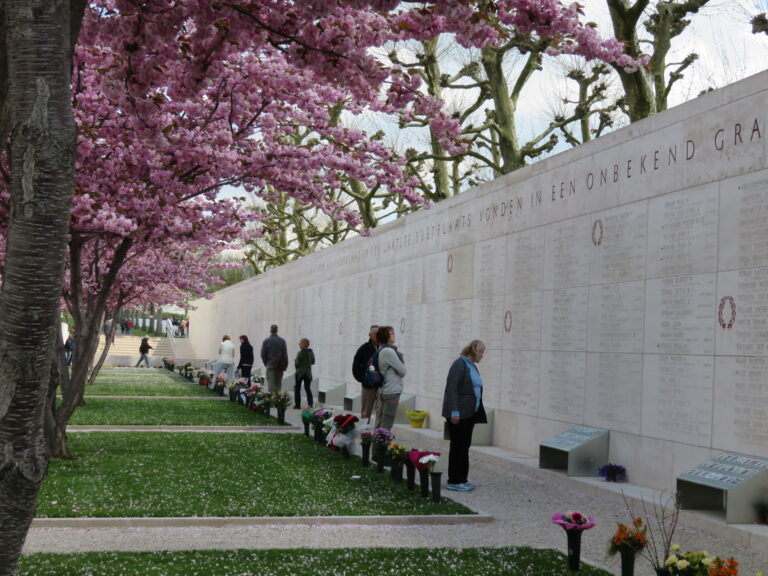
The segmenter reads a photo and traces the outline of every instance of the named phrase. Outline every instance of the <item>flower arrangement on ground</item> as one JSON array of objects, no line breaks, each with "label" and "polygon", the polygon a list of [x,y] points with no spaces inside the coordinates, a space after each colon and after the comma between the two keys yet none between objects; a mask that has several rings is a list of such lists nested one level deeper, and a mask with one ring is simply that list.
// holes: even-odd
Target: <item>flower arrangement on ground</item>
[{"label": "flower arrangement on ground", "polygon": [[313,411],[313,425],[317,427],[323,427],[323,423],[328,419],[332,418],[333,412],[330,410],[322,408],[319,408]]},{"label": "flower arrangement on ground", "polygon": [[624,466],[608,462],[608,463],[600,467],[598,471],[599,476],[610,482],[624,482],[626,479],[626,470]]},{"label": "flower arrangement on ground", "polygon": [[400,444],[399,444],[393,442],[388,445],[387,449],[387,453],[393,462],[400,464],[402,464],[407,456],[408,452],[406,447]]},{"label": "flower arrangement on ground", "polygon": [[301,416],[302,422],[310,424],[314,422],[314,416],[315,410],[310,408],[303,411],[302,410]]},{"label": "flower arrangement on ground", "polygon": [[333,418],[334,426],[336,430],[339,434],[348,434],[355,429],[355,424],[359,421],[358,417],[352,414],[339,414]]},{"label": "flower arrangement on ground", "polygon": [[[440,453],[429,451],[421,451],[413,448],[408,454],[407,457],[414,466],[418,469],[431,471],[434,466],[439,460]],[[435,459],[427,458],[434,455]],[[421,461],[425,458],[424,462]]]},{"label": "flower arrangement on ground", "polygon": [[707,551],[697,551],[681,552],[679,545],[673,545],[671,549],[672,554],[667,559],[665,564],[671,575],[676,576],[734,576],[738,575],[738,564],[733,557],[723,560],[714,556],[710,556]]},{"label": "flower arrangement on ground", "polygon": [[611,540],[608,552],[613,555],[624,550],[631,550],[637,552],[645,548],[647,541],[647,528],[642,518],[637,517],[633,519],[631,526],[620,523],[617,524],[617,528]]},{"label": "flower arrangement on ground", "polygon": [[369,446],[371,445],[373,441],[373,437],[371,432],[370,431],[366,431],[361,433],[360,437],[360,441],[361,445],[365,446]]},{"label": "flower arrangement on ground", "polygon": [[575,511],[559,512],[554,514],[550,520],[569,531],[573,530],[578,531],[582,531],[590,529],[596,525],[595,518],[579,511]]},{"label": "flower arrangement on ground", "polygon": [[386,449],[389,445],[393,441],[395,437],[393,433],[389,430],[384,428],[378,428],[374,430],[372,437],[373,443],[383,449]]},{"label": "flower arrangement on ground", "polygon": [[272,394],[270,402],[274,406],[279,410],[285,410],[290,405],[292,401],[292,397],[290,393],[284,391],[282,392],[276,392]]}]

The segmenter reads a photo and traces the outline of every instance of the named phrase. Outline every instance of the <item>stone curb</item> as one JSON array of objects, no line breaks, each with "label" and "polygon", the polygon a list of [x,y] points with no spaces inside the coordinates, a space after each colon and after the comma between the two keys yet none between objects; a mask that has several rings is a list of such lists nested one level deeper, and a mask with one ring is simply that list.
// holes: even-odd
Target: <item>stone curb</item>
[{"label": "stone curb", "polygon": [[31,528],[171,528],[196,527],[258,526],[281,525],[306,525],[313,526],[330,525],[368,525],[377,526],[392,525],[409,526],[422,525],[433,526],[442,525],[485,524],[494,522],[494,517],[486,514],[469,514],[465,515],[416,515],[394,516],[336,516],[256,517],[190,517],[186,518],[176,517],[152,518],[98,518],[94,517],[76,518],[33,518]]},{"label": "stone curb", "polygon": [[71,432],[139,432],[147,431],[150,432],[218,432],[269,433],[295,433],[301,429],[297,426],[292,425],[282,426],[185,426],[187,425],[173,426],[137,425],[104,426],[90,425],[71,425],[66,428]]}]

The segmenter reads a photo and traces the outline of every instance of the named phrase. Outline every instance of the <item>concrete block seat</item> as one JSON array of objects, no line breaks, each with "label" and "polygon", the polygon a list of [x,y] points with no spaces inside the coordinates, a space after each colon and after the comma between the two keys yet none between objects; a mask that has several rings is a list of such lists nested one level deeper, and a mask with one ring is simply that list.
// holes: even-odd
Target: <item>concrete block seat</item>
[{"label": "concrete block seat", "polygon": [[320,404],[338,406],[343,406],[346,390],[346,383],[342,381],[328,380],[324,380],[322,381],[318,381],[318,393],[317,397]]}]

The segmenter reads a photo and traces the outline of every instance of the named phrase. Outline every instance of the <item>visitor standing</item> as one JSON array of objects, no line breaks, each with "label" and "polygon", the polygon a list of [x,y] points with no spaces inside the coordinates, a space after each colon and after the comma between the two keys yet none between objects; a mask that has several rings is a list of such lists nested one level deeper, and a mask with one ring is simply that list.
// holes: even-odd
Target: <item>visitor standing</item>
[{"label": "visitor standing", "polygon": [[315,362],[315,355],[310,347],[310,342],[306,337],[299,340],[299,350],[295,359],[295,377],[294,400],[294,409],[301,409],[301,386],[303,381],[309,408],[313,408],[313,397],[311,389],[312,375],[312,366]]},{"label": "visitor standing", "polygon": [[140,358],[135,367],[139,367],[143,361],[148,369],[150,365],[148,357],[149,350],[154,348],[148,344],[148,337],[144,337],[141,341],[139,348]]},{"label": "visitor standing", "polygon": [[283,374],[288,365],[287,347],[284,339],[278,335],[278,326],[273,324],[270,328],[270,336],[263,341],[261,349],[261,358],[266,368],[266,374],[268,389],[272,393],[281,391]]},{"label": "visitor standing", "polygon": [[75,339],[74,332],[71,327],[64,345],[65,353],[65,359],[67,367],[72,365],[72,361],[75,343]]},{"label": "visitor standing", "polygon": [[379,371],[382,375],[384,380],[382,387],[378,390],[377,401],[376,421],[375,428],[384,428],[390,431],[396,419],[399,402],[403,389],[403,377],[407,374],[403,356],[397,349],[395,331],[391,326],[383,326],[378,329],[376,337],[379,344],[378,353],[378,361]]},{"label": "visitor standing", "polygon": [[248,379],[248,383],[250,383],[252,367],[254,362],[254,354],[253,347],[250,343],[247,335],[242,335],[239,337],[240,341],[240,361],[237,368],[240,372],[240,377]]},{"label": "visitor standing", "polygon": [[377,389],[368,382],[365,375],[368,362],[376,351],[378,344],[376,339],[376,335],[378,330],[378,325],[371,325],[369,332],[369,340],[361,345],[358,349],[355,355],[352,366],[353,377],[362,385],[361,398],[361,419],[367,419],[369,423],[375,403],[377,394]]},{"label": "visitor standing", "polygon": [[473,340],[462,350],[459,358],[454,361],[448,373],[443,402],[442,415],[447,421],[450,442],[448,478],[447,489],[466,492],[474,489],[475,485],[468,482],[469,456],[474,424],[488,422],[482,401],[483,382],[477,366],[484,356],[485,344],[479,340]]},{"label": "visitor standing", "polygon": [[222,338],[219,348],[217,362],[214,371],[214,377],[219,375],[222,371],[226,371],[226,375],[227,381],[233,380],[235,349],[234,345],[231,341],[229,336],[225,334]]}]

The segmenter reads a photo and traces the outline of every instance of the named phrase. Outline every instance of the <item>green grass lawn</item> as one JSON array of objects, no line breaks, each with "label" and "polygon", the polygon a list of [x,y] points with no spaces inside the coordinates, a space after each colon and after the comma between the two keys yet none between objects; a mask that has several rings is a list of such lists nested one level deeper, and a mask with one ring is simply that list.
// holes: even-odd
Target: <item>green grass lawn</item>
[{"label": "green grass lawn", "polygon": [[173,426],[186,425],[209,426],[246,426],[277,425],[276,410],[271,410],[272,417],[268,418],[235,403],[220,399],[212,395],[210,399],[192,399],[180,398],[168,399],[146,398],[104,398],[92,397],[86,398],[86,405],[78,408],[70,420],[70,425],[160,425]]},{"label": "green grass lawn", "polygon": [[164,369],[108,368],[102,368],[98,375],[94,384],[85,388],[85,396],[94,395],[171,396],[209,396],[213,394],[206,388],[187,380],[176,374]]},{"label": "green grass lawn", "polygon": [[37,517],[137,517],[357,515],[444,514],[472,513],[466,507],[449,500],[436,504],[392,481],[387,474],[376,473],[375,467],[363,468],[358,457],[348,460],[299,434],[161,433],[141,432],[119,433],[69,433],[69,445],[76,459],[52,461],[38,500]]},{"label": "green grass lawn", "polygon": [[[22,558],[18,576],[189,576],[368,576],[390,574],[418,576],[565,576],[573,573],[567,570],[564,554],[550,550],[506,547],[502,548],[430,549],[388,549],[378,548],[330,550],[326,549],[207,551],[140,553],[36,554]],[[579,574],[586,576],[610,576],[609,572],[583,564]]]}]

